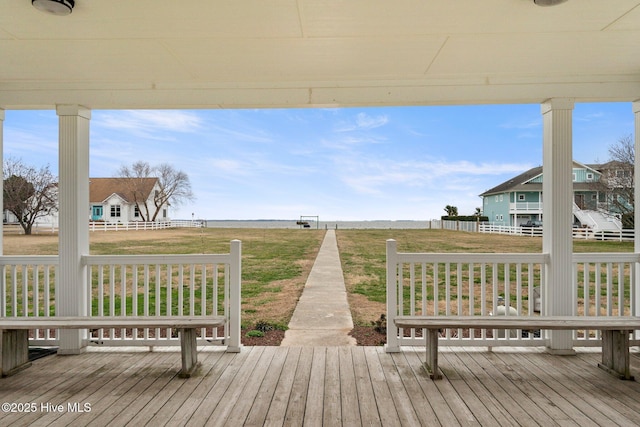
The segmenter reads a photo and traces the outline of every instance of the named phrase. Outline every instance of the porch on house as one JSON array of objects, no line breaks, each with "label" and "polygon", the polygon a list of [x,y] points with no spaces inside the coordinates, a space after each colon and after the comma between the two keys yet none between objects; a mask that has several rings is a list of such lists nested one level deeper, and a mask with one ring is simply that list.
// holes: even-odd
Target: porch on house
[{"label": "porch on house", "polygon": [[[201,368],[198,375],[187,380],[176,377],[180,366],[175,350],[135,351],[129,348],[91,349],[83,355],[45,357],[34,362],[32,367],[14,376],[3,379],[0,400],[20,405],[35,404],[31,413],[19,405],[14,413],[4,410],[0,413],[1,425],[25,425],[35,422],[41,425],[277,425],[509,425],[640,425],[640,383],[633,381],[620,381],[596,367],[600,355],[597,349],[580,349],[576,357],[560,357],[547,354],[538,349],[515,347],[495,349],[459,347],[442,348],[441,354],[443,381],[431,381],[421,367],[425,348],[409,347],[398,353],[385,353],[384,347],[355,347],[244,347],[241,353],[226,353],[222,347],[206,347],[200,351]],[[632,372],[640,372],[640,355],[634,351],[631,356]]]}]

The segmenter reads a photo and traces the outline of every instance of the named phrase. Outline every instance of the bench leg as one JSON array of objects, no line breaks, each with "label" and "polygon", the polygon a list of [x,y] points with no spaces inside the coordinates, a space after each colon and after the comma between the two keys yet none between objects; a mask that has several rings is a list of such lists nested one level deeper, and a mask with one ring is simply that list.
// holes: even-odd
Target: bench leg
[{"label": "bench leg", "polygon": [[28,330],[0,330],[0,376],[3,377],[12,375],[30,366],[29,355]]},{"label": "bench leg", "polygon": [[191,377],[198,367],[197,356],[196,329],[192,328],[178,330],[180,334],[181,348],[182,368],[178,376],[182,378],[187,378]]},{"label": "bench leg", "polygon": [[426,329],[426,361],[424,366],[431,379],[436,380],[442,378],[438,366],[438,329]]},{"label": "bench leg", "polygon": [[597,364],[600,368],[621,379],[628,380],[633,380],[634,378],[630,373],[629,338],[631,331],[623,330],[604,330],[602,333],[602,363]]}]

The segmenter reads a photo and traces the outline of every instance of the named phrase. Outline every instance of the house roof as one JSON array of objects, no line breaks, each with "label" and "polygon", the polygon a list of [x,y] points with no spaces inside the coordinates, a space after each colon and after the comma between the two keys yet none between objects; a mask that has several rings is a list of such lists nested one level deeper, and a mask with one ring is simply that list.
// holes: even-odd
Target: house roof
[{"label": "house roof", "polygon": [[220,0],[193,0],[77,1],[70,16],[50,16],[35,9],[28,0],[3,0],[0,18],[0,109],[53,109],[57,105],[79,105],[92,109],[157,108],[224,108],[374,106],[387,105],[438,105],[540,103],[554,97],[571,98],[578,102],[634,101],[640,99],[640,0],[570,0],[554,7],[538,7],[533,0],[466,0],[444,1],[406,0],[397,3],[384,0],[315,1],[309,0],[236,1]]},{"label": "house roof", "polygon": [[[530,181],[543,174],[543,166],[537,166],[490,189],[479,195],[481,197],[509,192],[528,191],[542,191],[542,183],[531,183]],[[585,168],[590,170],[599,175],[599,167],[602,166],[593,164],[589,165],[584,164],[574,161],[572,166],[580,168]],[[574,183],[573,186],[574,190],[591,190],[592,184],[588,183]]]},{"label": "house roof", "polygon": [[512,191],[517,191],[521,188],[524,192],[524,185],[527,184],[526,190],[529,191],[538,191],[542,189],[542,184],[536,184],[528,183],[529,181],[542,173],[542,166],[538,166],[533,168],[494,187],[479,195],[482,197],[495,194],[499,194]]},{"label": "house roof", "polygon": [[90,178],[89,193],[90,203],[102,203],[114,194],[121,198],[125,202],[131,203],[135,200],[134,193],[134,189],[140,192],[143,199],[146,200],[150,194],[159,178]]}]

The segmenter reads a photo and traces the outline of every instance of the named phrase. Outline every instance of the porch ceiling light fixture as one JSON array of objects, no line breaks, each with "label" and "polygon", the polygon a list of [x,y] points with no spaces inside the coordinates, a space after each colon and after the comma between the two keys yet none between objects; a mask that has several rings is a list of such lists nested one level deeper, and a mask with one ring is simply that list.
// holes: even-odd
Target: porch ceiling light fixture
[{"label": "porch ceiling light fixture", "polygon": [[75,0],[32,0],[32,5],[37,9],[43,12],[58,16],[65,16],[71,14],[75,4]]},{"label": "porch ceiling light fixture", "polygon": [[558,5],[567,1],[568,0],[533,0],[536,5],[541,6],[553,6]]}]

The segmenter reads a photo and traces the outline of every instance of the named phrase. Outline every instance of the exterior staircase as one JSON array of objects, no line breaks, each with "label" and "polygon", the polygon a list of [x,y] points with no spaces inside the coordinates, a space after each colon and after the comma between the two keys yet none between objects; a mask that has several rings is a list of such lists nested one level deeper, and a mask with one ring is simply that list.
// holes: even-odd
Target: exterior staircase
[{"label": "exterior staircase", "polygon": [[618,218],[610,214],[601,211],[589,210],[583,210],[579,208],[577,204],[574,203],[573,208],[573,213],[579,222],[585,226],[591,228],[594,232],[609,231],[613,231],[618,232],[622,230],[622,223]]}]

